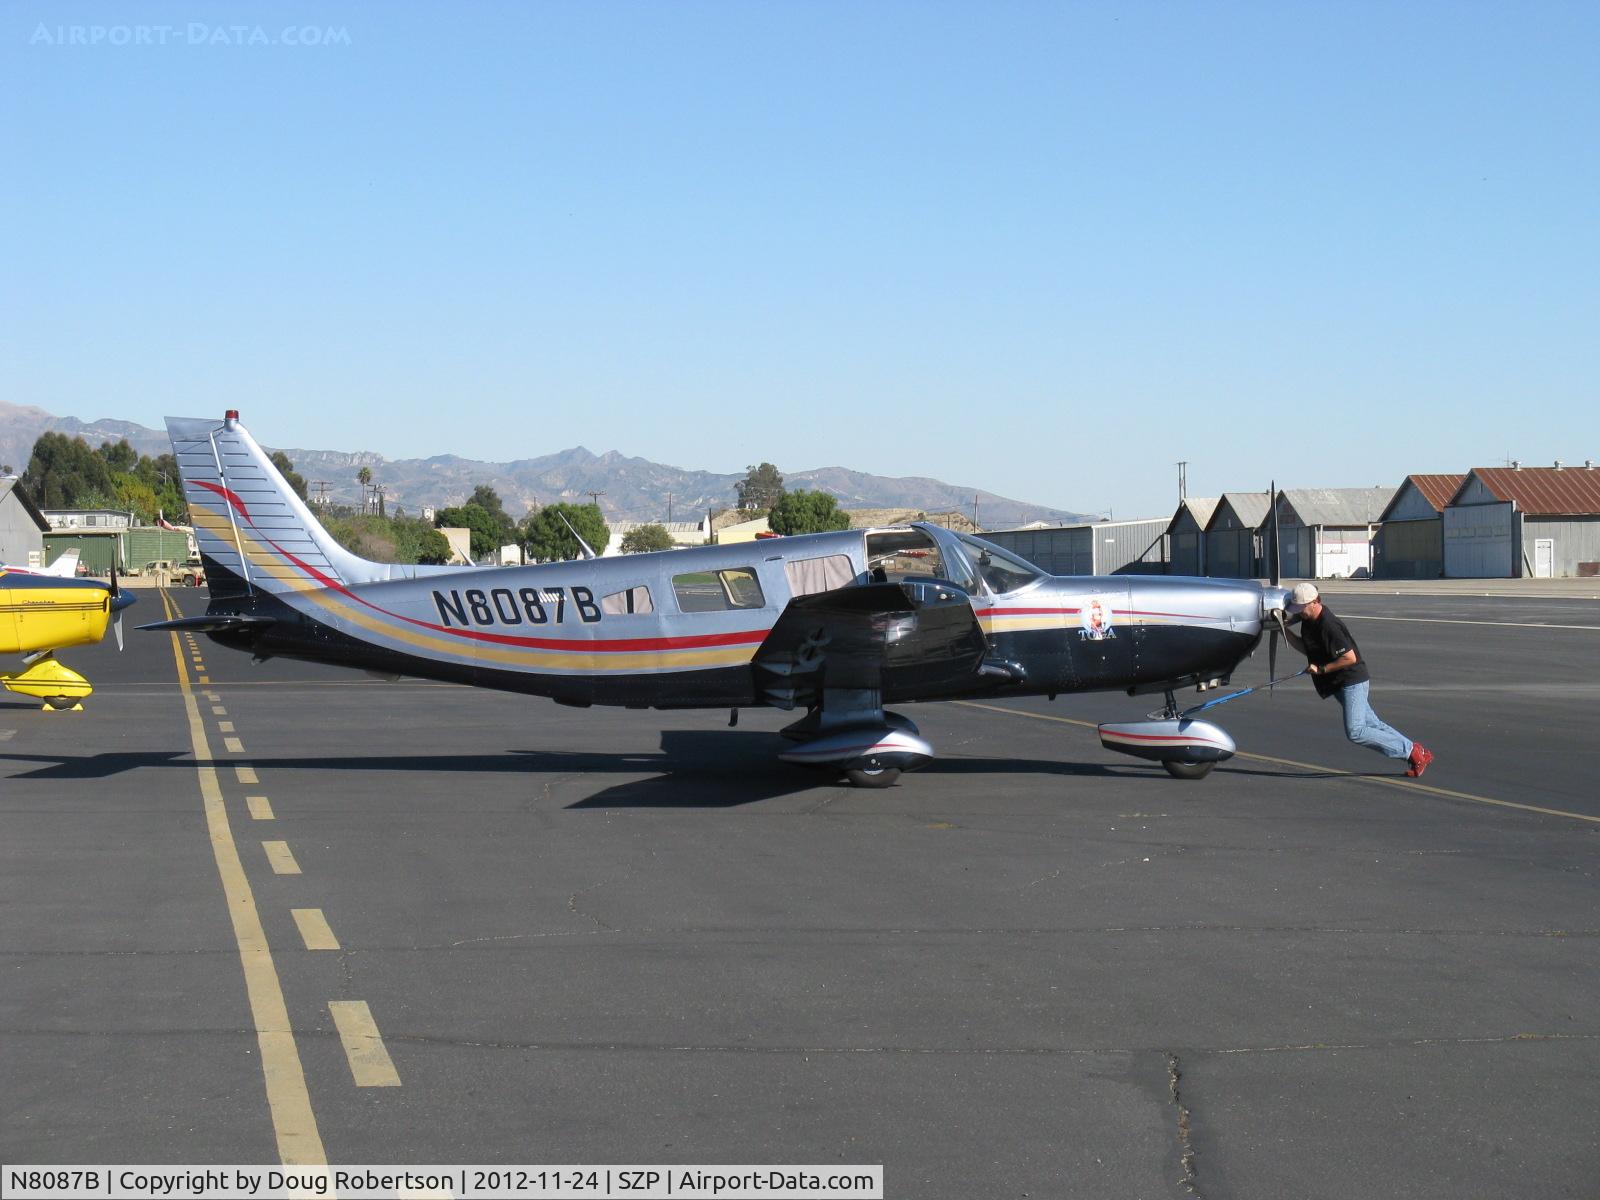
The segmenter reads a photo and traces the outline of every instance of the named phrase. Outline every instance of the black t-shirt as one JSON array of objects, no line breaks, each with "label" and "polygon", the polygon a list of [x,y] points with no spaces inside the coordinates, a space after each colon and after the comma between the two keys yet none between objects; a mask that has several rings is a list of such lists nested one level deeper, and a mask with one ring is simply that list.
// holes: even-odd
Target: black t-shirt
[{"label": "black t-shirt", "polygon": [[1327,698],[1340,688],[1370,680],[1370,673],[1357,643],[1342,620],[1324,604],[1318,620],[1302,619],[1298,634],[1304,645],[1309,662],[1321,666],[1342,656],[1348,651],[1354,651],[1357,657],[1354,664],[1326,675],[1319,673],[1311,676],[1319,697]]}]

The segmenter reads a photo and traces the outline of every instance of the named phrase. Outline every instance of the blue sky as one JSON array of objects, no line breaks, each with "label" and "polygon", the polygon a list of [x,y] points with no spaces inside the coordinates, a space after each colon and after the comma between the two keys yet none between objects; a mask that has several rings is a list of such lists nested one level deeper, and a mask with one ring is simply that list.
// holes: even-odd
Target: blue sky
[{"label": "blue sky", "polygon": [[1186,459],[1191,494],[1281,486],[1363,486],[1502,461],[1600,458],[1600,6],[1588,4],[1145,4],[643,3],[401,5],[10,3],[0,9],[0,71],[4,71],[0,399],[85,418],[210,414],[234,406],[267,444],[507,460],[581,445],[723,472],[768,459],[787,472],[828,465],[944,479],[1068,509],[1136,516],[1171,511],[1178,459]]}]

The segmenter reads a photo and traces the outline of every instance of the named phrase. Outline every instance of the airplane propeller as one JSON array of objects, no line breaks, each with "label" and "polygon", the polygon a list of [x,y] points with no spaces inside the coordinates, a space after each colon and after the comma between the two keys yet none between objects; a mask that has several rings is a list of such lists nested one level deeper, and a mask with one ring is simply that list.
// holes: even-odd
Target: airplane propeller
[{"label": "airplane propeller", "polygon": [[[1269,496],[1269,502],[1271,510],[1271,552],[1270,583],[1275,587],[1281,586],[1281,561],[1276,483],[1273,479]],[[1280,634],[1284,631],[1281,622],[1275,617],[1269,635],[1268,661],[1269,665],[1269,688],[1275,691],[1277,653]]]},{"label": "airplane propeller", "polygon": [[119,651],[125,650],[122,617],[122,610],[134,602],[135,596],[125,595],[119,585],[114,564],[111,569],[109,594],[113,628]]}]

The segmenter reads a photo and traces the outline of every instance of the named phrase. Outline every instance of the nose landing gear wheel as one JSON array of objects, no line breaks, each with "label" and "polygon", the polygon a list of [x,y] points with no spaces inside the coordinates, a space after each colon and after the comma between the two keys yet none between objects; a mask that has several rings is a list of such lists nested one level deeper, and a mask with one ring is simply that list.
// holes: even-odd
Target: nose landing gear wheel
[{"label": "nose landing gear wheel", "polygon": [[1161,763],[1168,774],[1175,778],[1187,780],[1199,780],[1205,778],[1216,764],[1212,762],[1181,762],[1168,760]]},{"label": "nose landing gear wheel", "polygon": [[886,767],[867,767],[845,770],[845,778],[854,786],[864,788],[886,788],[894,785],[901,774],[900,768]]}]

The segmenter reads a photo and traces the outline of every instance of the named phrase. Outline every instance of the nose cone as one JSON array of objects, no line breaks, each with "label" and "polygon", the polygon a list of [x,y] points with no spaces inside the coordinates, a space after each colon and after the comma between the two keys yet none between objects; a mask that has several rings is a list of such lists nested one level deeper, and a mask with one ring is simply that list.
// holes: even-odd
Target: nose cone
[{"label": "nose cone", "polygon": [[130,590],[123,589],[112,595],[110,601],[110,608],[113,613],[119,612],[136,602],[136,598]]},{"label": "nose cone", "polygon": [[1275,609],[1287,609],[1290,593],[1289,589],[1280,586],[1267,584],[1269,585],[1260,585],[1262,598],[1261,607],[1261,614],[1264,618]]}]

